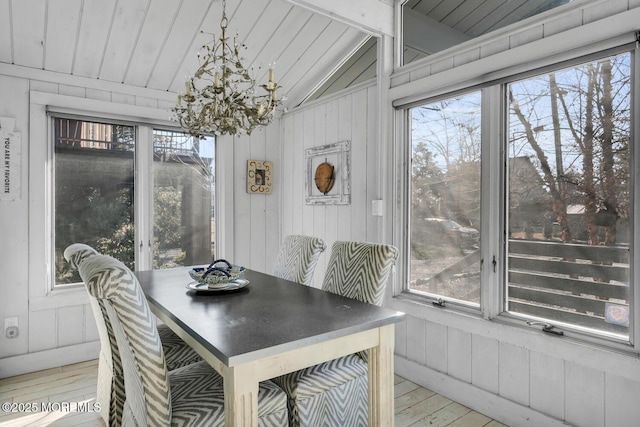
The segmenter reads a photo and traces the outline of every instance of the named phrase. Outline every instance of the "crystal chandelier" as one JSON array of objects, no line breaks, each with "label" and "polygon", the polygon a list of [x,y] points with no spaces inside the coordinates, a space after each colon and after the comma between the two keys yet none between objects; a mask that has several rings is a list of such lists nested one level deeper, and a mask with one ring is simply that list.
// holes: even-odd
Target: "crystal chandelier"
[{"label": "crystal chandelier", "polygon": [[274,116],[275,109],[282,104],[282,99],[278,99],[276,92],[280,87],[275,83],[273,67],[269,67],[269,78],[267,84],[259,85],[261,94],[257,94],[255,78],[242,65],[238,49],[247,47],[243,44],[239,44],[237,33],[233,40],[233,45],[230,45],[226,33],[228,21],[225,10],[227,1],[222,0],[221,38],[217,41],[214,34],[212,43],[203,45],[204,54],[198,53],[200,65],[193,77],[187,77],[185,83],[185,93],[179,95],[176,106],[172,109],[176,120],[186,133],[201,138],[206,134],[249,135],[256,127],[270,124]]}]

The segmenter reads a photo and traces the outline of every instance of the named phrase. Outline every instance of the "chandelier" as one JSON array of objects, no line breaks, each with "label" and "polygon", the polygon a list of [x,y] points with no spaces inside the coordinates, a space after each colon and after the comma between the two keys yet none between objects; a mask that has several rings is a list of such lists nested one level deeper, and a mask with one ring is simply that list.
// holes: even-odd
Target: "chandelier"
[{"label": "chandelier", "polygon": [[233,40],[233,45],[230,45],[226,33],[228,22],[225,9],[226,1],[222,0],[221,36],[217,41],[214,34],[212,43],[201,46],[205,53],[197,53],[200,65],[193,77],[187,76],[185,83],[185,94],[179,94],[177,104],[172,110],[178,123],[185,132],[200,138],[207,134],[248,135],[258,126],[265,126],[271,123],[276,109],[284,99],[278,99],[276,92],[280,87],[275,83],[273,67],[269,68],[267,84],[260,85],[257,90],[255,79],[250,72],[242,66],[242,59],[239,54],[240,47],[246,49],[245,44],[239,44],[237,33]]}]

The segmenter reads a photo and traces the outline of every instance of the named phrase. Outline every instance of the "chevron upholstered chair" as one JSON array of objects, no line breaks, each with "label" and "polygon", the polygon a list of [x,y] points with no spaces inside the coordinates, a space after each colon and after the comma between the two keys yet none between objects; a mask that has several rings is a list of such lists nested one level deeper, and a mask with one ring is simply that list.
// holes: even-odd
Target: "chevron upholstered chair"
[{"label": "chevron upholstered chair", "polygon": [[[352,427],[368,425],[368,371],[366,352],[346,356],[273,379],[286,393],[289,407],[290,427],[348,426]],[[338,241],[333,244],[322,287],[324,290],[381,306],[388,277],[398,257],[398,250],[394,246],[371,243]]]},{"label": "chevron upholstered chair", "polygon": [[[125,399],[124,379],[120,357],[115,337],[107,315],[101,303],[89,294],[89,299],[96,322],[101,344],[99,359],[97,396],[96,400],[103,408],[101,414],[107,426],[120,426],[123,406]],[[158,331],[162,344],[168,370],[172,370],[202,360],[200,356],[170,329],[165,324],[157,326]],[[64,252],[64,257],[73,268],[78,269],[81,263],[89,257],[99,254],[95,249],[85,244],[75,243],[66,248]]]},{"label": "chevron upholstered chair", "polygon": [[[79,272],[90,294],[102,304],[108,316],[116,339],[124,373],[126,399],[124,404],[122,426],[208,426],[224,426],[224,391],[222,378],[204,360],[171,371],[167,370],[165,356],[156,327],[156,322],[136,277],[124,264],[110,256],[96,255],[87,258],[79,264]],[[285,394],[271,381],[260,383],[258,394],[258,425],[266,427],[289,425]]]},{"label": "chevron upholstered chair", "polygon": [[273,275],[277,277],[293,281],[308,286],[312,284],[313,275],[321,253],[326,249],[326,245],[323,240],[312,236],[296,235],[289,235],[285,239],[280,248],[273,270]]}]

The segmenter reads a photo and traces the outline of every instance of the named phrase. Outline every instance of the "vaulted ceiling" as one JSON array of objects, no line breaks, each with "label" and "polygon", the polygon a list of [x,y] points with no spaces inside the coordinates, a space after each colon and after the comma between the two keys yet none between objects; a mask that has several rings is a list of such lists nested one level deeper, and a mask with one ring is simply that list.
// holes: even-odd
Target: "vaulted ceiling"
[{"label": "vaulted ceiling", "polygon": [[[184,76],[193,74],[198,66],[197,53],[202,45],[211,40],[211,34],[219,35],[222,0],[0,0],[0,62],[25,67],[172,92],[184,90]],[[327,76],[341,64],[353,65],[356,60],[346,61],[376,30],[389,34],[392,24],[393,0],[227,0],[228,33],[238,33],[240,42],[247,46],[242,53],[247,68],[253,65],[258,82],[265,81],[269,64],[275,63],[276,78],[288,99],[286,107],[296,106],[325,81]],[[407,55],[419,57],[485,33],[568,0],[410,0],[405,6],[405,22],[418,29],[405,34]],[[356,71],[360,80],[349,78],[342,70],[340,87],[375,76],[375,50],[370,43],[364,46],[369,52],[361,55],[369,64],[366,72]],[[377,25],[381,6],[390,18]],[[363,25],[352,26],[353,20],[362,20]]]},{"label": "vaulted ceiling", "polygon": [[[534,16],[570,2],[572,0],[407,0],[403,6],[403,63],[407,64],[459,44]],[[313,100],[374,77],[376,73],[376,48],[375,37],[368,41],[308,99]]]},{"label": "vaulted ceiling", "polygon": [[[211,40],[211,32],[220,35],[221,0],[0,0],[0,62],[125,84],[175,92],[183,90],[185,76],[194,73],[198,67],[197,52],[203,44]],[[229,20],[228,33],[233,36],[237,30],[239,41],[248,47],[242,53],[247,68],[253,65],[259,82],[265,80],[269,64],[275,62],[276,79],[294,106],[301,101],[323,78],[328,70],[338,63],[366,38],[366,34],[344,23],[283,0],[227,0],[226,11]]]}]

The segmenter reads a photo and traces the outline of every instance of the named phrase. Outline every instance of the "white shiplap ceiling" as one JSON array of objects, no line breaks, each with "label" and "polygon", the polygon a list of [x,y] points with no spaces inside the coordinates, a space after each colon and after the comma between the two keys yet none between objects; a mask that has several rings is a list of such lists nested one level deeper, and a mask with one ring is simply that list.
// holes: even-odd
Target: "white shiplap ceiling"
[{"label": "white shiplap ceiling", "polygon": [[[571,2],[571,0],[408,0],[403,6],[403,35],[404,41],[403,62],[406,64],[448,48],[513,24]],[[347,62],[308,99],[315,99],[374,77],[376,73],[376,40],[372,38],[363,45]]]},{"label": "white shiplap ceiling", "polygon": [[[212,32],[219,36],[222,0],[0,0],[0,62],[14,65],[164,91],[177,92],[184,90],[184,76],[193,74],[198,67],[197,52],[204,43],[210,41]],[[243,53],[245,66],[262,67],[255,73],[259,82],[265,81],[268,65],[275,62],[276,78],[288,99],[284,106],[290,108],[298,105],[323,83],[323,87],[310,99],[375,76],[375,43],[362,44],[373,32],[389,33],[393,18],[393,0],[227,0],[228,34],[238,33],[240,41],[248,47]],[[409,0],[405,5],[405,63],[513,23],[564,3],[569,0]],[[327,74],[336,69],[337,64],[345,64],[350,70],[340,69],[333,80],[327,81]],[[347,58],[361,44],[364,49],[347,62]],[[361,25],[351,26],[355,17],[362,20]]]},{"label": "white shiplap ceiling", "polygon": [[[153,89],[175,92],[183,91],[185,75],[194,73],[198,65],[196,54],[202,45],[211,39],[211,32],[220,35],[221,0],[0,0],[0,62]],[[288,99],[287,106],[297,105],[324,78],[325,74],[366,38],[367,34],[339,21],[283,0],[227,0],[226,12],[229,19],[228,34],[238,33],[239,40],[248,47],[243,53],[245,68],[253,65],[259,82],[265,81],[268,65],[275,62],[276,77]]]}]

